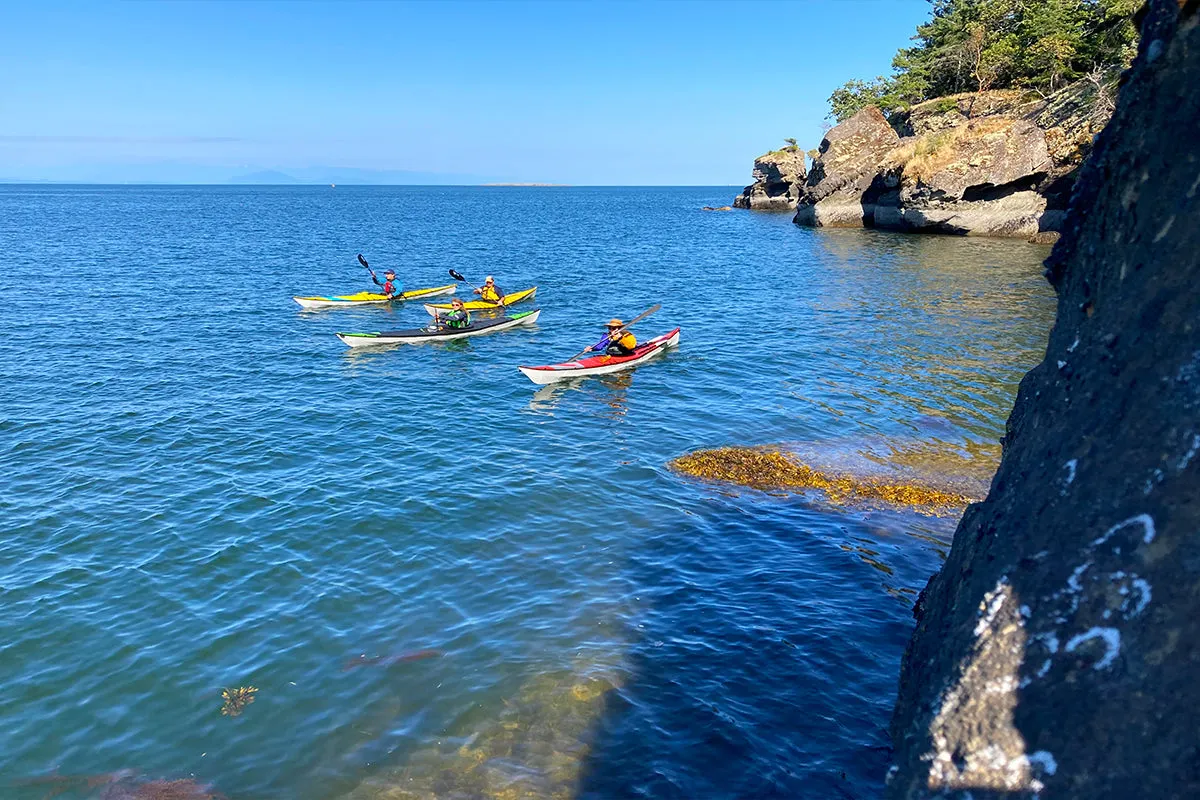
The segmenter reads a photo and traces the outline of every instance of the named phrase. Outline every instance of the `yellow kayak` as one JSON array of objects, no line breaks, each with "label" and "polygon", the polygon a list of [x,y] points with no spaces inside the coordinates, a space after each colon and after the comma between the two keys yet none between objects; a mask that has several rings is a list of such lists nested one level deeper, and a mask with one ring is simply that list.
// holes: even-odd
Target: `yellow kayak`
[{"label": "yellow kayak", "polygon": [[[482,300],[475,300],[464,303],[465,309],[469,311],[482,311],[497,310],[524,301],[533,299],[537,290],[537,286],[521,291],[508,293],[504,297],[504,305]],[[452,309],[452,305],[448,303],[433,303],[424,305],[425,309],[431,316],[435,316],[439,313]]]},{"label": "yellow kayak", "polygon": [[341,296],[324,296],[296,297],[292,298],[304,309],[314,309],[375,304],[380,304],[453,294],[457,288],[457,283],[442,286],[422,289],[405,292],[389,300],[387,296],[381,293],[373,292],[360,292],[356,294]]}]

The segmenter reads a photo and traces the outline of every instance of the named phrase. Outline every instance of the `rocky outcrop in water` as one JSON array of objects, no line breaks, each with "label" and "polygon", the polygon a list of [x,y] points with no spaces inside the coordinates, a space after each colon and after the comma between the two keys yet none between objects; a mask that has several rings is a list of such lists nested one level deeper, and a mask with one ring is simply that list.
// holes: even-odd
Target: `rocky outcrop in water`
[{"label": "rocky outcrop in water", "polygon": [[892,798],[952,797],[1185,798],[1200,796],[1200,681],[1200,380],[1200,93],[1200,2],[1150,1],[1139,54],[1112,119],[1079,176],[1061,238],[1046,265],[1060,302],[1044,361],[1023,379],[1007,431],[1002,462],[985,501],[967,508],[943,570],[929,582],[915,608],[917,627],[903,660],[898,702],[890,729],[897,752],[888,791]]},{"label": "rocky outcrop in water", "polygon": [[875,181],[879,162],[898,144],[899,136],[877,108],[867,107],[828,131],[821,143],[797,207],[795,221],[801,225],[839,227],[860,227],[873,225],[874,199],[870,190]]},{"label": "rocky outcrop in water", "polygon": [[759,156],[755,161],[752,176],[754,180],[734,201],[734,207],[760,210],[792,210],[796,208],[797,200],[807,177],[804,152],[794,146]]},{"label": "rocky outcrop in water", "polygon": [[1036,238],[1060,229],[1074,174],[1111,111],[1106,82],[1083,80],[1045,99],[1030,99],[1025,92],[1006,90],[943,97],[920,104],[889,123],[876,108],[865,109],[831,129],[826,135],[797,205],[796,224],[808,226],[873,227],[904,231]]}]

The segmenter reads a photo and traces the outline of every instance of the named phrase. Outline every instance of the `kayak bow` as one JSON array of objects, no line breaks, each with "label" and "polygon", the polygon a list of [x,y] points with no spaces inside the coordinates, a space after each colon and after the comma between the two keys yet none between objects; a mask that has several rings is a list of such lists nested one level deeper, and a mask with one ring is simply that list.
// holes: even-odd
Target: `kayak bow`
[{"label": "kayak bow", "polygon": [[[501,310],[516,303],[533,299],[537,290],[537,286],[517,292],[512,292],[504,296],[505,301],[503,305],[489,301],[475,300],[464,303],[465,309],[469,311],[480,311]],[[452,310],[452,305],[448,303],[424,304],[425,311],[434,317],[440,312]]]},{"label": "kayak bow", "polygon": [[535,384],[543,385],[575,378],[614,373],[635,367],[664,353],[670,347],[678,347],[681,329],[677,328],[669,332],[649,340],[637,347],[632,354],[625,356],[600,355],[552,365],[540,366],[522,366],[517,368]]},{"label": "kayak bow", "polygon": [[442,286],[413,290],[399,295],[390,299],[384,294],[375,292],[360,292],[355,294],[342,296],[327,296],[293,297],[294,301],[306,310],[351,306],[357,306],[395,302],[441,296],[452,294],[457,290],[457,283]]},{"label": "kayak bow", "polygon": [[337,333],[338,338],[351,348],[408,343],[413,344],[432,341],[443,341],[493,333],[522,325],[535,324],[540,314],[540,309],[498,318],[476,321],[466,328],[438,328],[434,326],[422,328],[371,333]]}]

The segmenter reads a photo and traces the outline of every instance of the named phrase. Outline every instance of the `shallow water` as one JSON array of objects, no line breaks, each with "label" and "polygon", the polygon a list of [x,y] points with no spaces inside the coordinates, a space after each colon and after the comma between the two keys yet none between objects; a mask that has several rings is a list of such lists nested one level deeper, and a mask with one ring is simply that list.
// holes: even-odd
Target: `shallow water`
[{"label": "shallow water", "polygon": [[[734,189],[117,187],[0,187],[0,196],[0,710],[0,794],[23,799],[47,794],[25,778],[132,770],[154,778],[197,777],[233,798],[546,797],[877,797],[888,763],[886,729],[915,593],[938,566],[956,521],[896,510],[830,508],[815,497],[760,493],[689,481],[668,471],[666,461],[696,447],[791,442],[833,458],[889,448],[957,462],[993,452],[1021,375],[1040,358],[1054,305],[1039,264],[1047,250],[1019,242],[797,229],[785,215],[700,211],[729,201]],[[539,285],[540,324],[458,343],[350,352],[331,333],[417,326],[428,318],[418,306],[302,313],[289,295],[370,289],[353,255],[362,250],[377,268],[397,267],[408,288],[445,283],[447,267],[510,289]],[[644,338],[682,325],[681,349],[626,375],[538,391],[513,367],[561,360],[598,338],[603,319],[632,316],[659,300],[665,307],[638,328]],[[221,689],[252,685],[260,690],[239,716],[222,716]],[[59,797],[100,796],[79,782]]]}]

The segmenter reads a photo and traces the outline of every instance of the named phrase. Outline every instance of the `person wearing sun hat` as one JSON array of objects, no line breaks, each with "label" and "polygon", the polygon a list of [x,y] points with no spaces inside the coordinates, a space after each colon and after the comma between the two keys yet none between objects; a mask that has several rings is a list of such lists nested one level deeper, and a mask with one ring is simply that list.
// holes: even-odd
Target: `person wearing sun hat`
[{"label": "person wearing sun hat", "polygon": [[476,289],[475,293],[480,295],[481,300],[493,303],[501,303],[505,293],[496,285],[493,276],[489,275],[485,278],[484,285],[480,288]]},{"label": "person wearing sun hat", "polygon": [[637,346],[636,337],[629,331],[625,329],[623,321],[617,318],[613,318],[606,325],[607,335],[590,349],[598,352],[602,351],[606,354],[612,356],[624,356],[633,353]]}]

